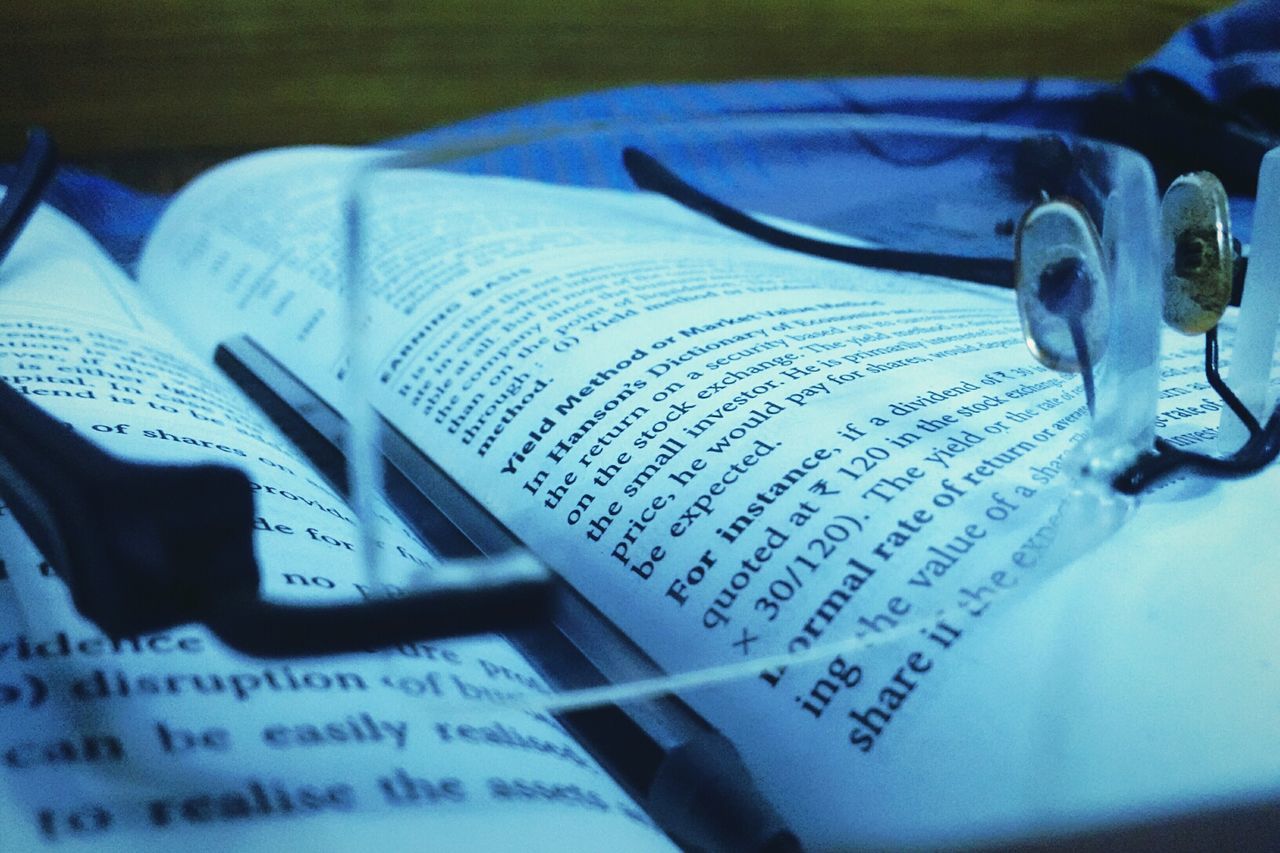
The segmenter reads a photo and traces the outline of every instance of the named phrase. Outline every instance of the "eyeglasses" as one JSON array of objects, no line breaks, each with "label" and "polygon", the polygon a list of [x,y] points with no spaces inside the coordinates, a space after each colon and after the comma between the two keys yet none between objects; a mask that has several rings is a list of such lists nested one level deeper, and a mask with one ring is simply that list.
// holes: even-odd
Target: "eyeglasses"
[{"label": "eyeglasses", "polygon": [[[983,280],[1000,278],[1006,271],[1019,281],[1025,333],[1039,355],[1057,367],[1080,367],[1087,378],[1080,390],[1005,357],[997,370],[973,378],[976,392],[988,388],[1004,401],[973,400],[964,416],[952,402],[943,413],[928,385],[891,394],[883,392],[875,405],[904,412],[904,430],[869,443],[866,425],[851,424],[840,448],[848,465],[829,464],[832,472],[825,488],[835,490],[841,476],[870,493],[862,499],[890,505],[911,487],[912,477],[886,464],[906,446],[922,441],[929,443],[943,469],[973,476],[976,482],[944,476],[924,507],[904,516],[881,508],[876,523],[859,515],[829,512],[813,553],[838,553],[849,560],[837,586],[822,587],[810,613],[798,613],[794,604],[805,585],[815,584],[803,563],[790,566],[794,574],[782,570],[746,575],[750,592],[720,604],[699,585],[715,570],[691,560],[683,577],[670,578],[669,599],[696,601],[702,616],[715,624],[704,629],[721,647],[680,650],[688,657],[664,657],[656,668],[642,659],[621,675],[606,673],[616,685],[553,697],[525,696],[535,706],[564,709],[585,707],[751,678],[771,686],[806,681],[797,692],[797,708],[816,719],[825,715],[835,695],[864,671],[852,661],[872,646],[885,646],[927,630],[937,648],[946,648],[958,635],[950,617],[973,611],[950,603],[945,617],[916,618],[926,605],[898,612],[907,596],[890,598],[885,606],[866,611],[858,597],[882,567],[872,559],[896,567],[912,547],[918,549],[927,542],[941,552],[931,557],[917,553],[921,565],[920,588],[926,590],[953,567],[989,544],[984,542],[999,517],[1035,508],[1045,523],[1031,526],[1036,535],[1058,540],[1051,546],[1029,545],[1015,552],[1036,563],[1045,577],[1079,553],[1093,547],[1130,511],[1122,495],[1146,489],[1158,476],[1181,466],[1195,469],[1216,464],[1190,460],[1187,452],[1167,442],[1154,441],[1157,379],[1159,368],[1157,335],[1158,271],[1163,268],[1156,227],[1154,182],[1141,163],[1111,149],[1001,132],[927,128],[909,123],[895,130],[873,122],[846,122],[828,116],[816,121],[799,116],[789,130],[785,122],[754,126],[750,120],[724,123],[712,157],[700,148],[689,151],[689,136],[667,127],[631,128],[596,134],[593,150],[616,153],[631,149],[655,151],[666,161],[674,153],[695,164],[701,156],[708,167],[697,183],[710,174],[721,174],[719,195],[731,197],[744,208],[795,217],[793,211],[767,202],[796,192],[786,179],[800,174],[834,174],[814,166],[833,163],[860,145],[889,173],[862,186],[855,169],[850,196],[841,196],[845,187],[824,189],[814,206],[828,205],[828,213],[838,212],[842,202],[863,215],[871,237],[878,230],[896,237],[895,228],[913,232],[909,240],[924,241],[900,251],[850,246],[853,240],[835,241],[823,235],[800,234],[715,202],[711,193],[699,193],[641,153],[628,154],[625,161],[641,186],[669,185],[668,194],[689,196],[698,208],[757,232],[751,236],[778,243],[794,241],[829,258],[848,252],[859,266]],[[356,404],[334,400],[308,407],[300,424],[333,445],[340,442],[348,420],[365,438],[354,445],[362,452],[376,451],[377,463],[365,465],[366,474],[390,458],[394,470],[391,493],[401,477],[414,492],[438,493],[453,482],[458,470],[448,464],[448,455],[427,457],[422,451],[423,442],[406,435],[381,400],[374,416]],[[1036,481],[1037,501],[1020,500],[998,473],[1026,453],[1013,438],[980,459],[964,455],[1000,434],[968,429],[965,425],[1016,424],[1003,417],[1005,410],[1031,423],[1042,417],[1055,433],[1069,433],[1091,420],[1088,415],[1067,418],[1080,409],[1092,409],[1092,428],[1071,453],[1042,460],[1044,483]],[[438,152],[413,152],[401,160],[389,159],[351,183],[354,231],[360,242],[348,258],[353,279],[362,282],[378,255],[369,251],[387,233],[379,215],[387,210],[387,186],[411,187],[419,178],[417,171],[422,162],[438,161]],[[233,372],[239,364],[241,384],[249,390],[257,379],[259,401],[272,396],[287,402],[291,395],[281,390],[292,380],[296,392],[306,394],[308,384],[276,361],[267,349],[252,341],[233,341],[224,346],[220,361]],[[499,542],[504,526],[454,485],[456,490],[444,501],[446,514],[473,543]],[[715,161],[731,144],[759,131],[795,144],[795,158],[777,163]],[[885,201],[899,196],[918,203],[927,190],[956,204],[946,225],[956,225],[983,209],[985,228],[925,230],[908,204],[895,206]],[[528,140],[463,157],[453,150],[445,161],[457,169],[489,156],[541,156],[548,149],[572,149],[576,143],[571,134],[548,140]],[[934,541],[930,535],[917,536],[957,501],[972,502],[976,494],[991,500],[976,508],[975,522],[950,539]],[[861,292],[888,293],[893,286],[922,295],[936,293],[936,285],[885,279],[861,279],[844,288],[824,267],[832,291],[845,296]],[[1245,467],[1257,468],[1274,456],[1274,416],[1270,417],[1260,439],[1245,445]],[[350,314],[352,328],[360,329],[377,298],[357,283],[346,290],[355,305]],[[358,335],[347,346],[353,354],[348,376],[367,375],[367,366],[379,360],[364,349],[368,336]],[[984,609],[993,596],[1003,593],[994,579],[966,586],[979,597],[970,602],[973,610]],[[951,336],[958,351],[966,345],[963,325],[971,307],[956,312],[958,319],[933,334]],[[1170,262],[1175,272],[1197,266],[1193,261],[1197,249],[1184,239]],[[973,169],[959,169],[948,184],[928,186],[936,171],[959,160]],[[848,389],[837,398],[855,414],[868,411],[873,405]],[[706,497],[707,513],[690,517],[695,524],[726,508],[715,500],[730,485],[721,481],[721,492]],[[1061,187],[1071,187],[1080,205],[1039,198],[1041,189],[1055,196]],[[1014,263],[1000,256],[999,249],[1016,231],[1020,245]],[[764,254],[750,254],[739,269],[772,263]],[[734,592],[734,574],[725,573],[712,586]],[[1057,415],[1034,405],[1051,394],[1057,398]],[[1115,505],[1105,523],[1090,515],[1108,501]],[[769,546],[784,535],[779,529],[773,540],[761,539],[760,548],[781,552],[785,543]],[[1044,165],[1055,160],[1065,147],[1067,167],[1060,171]],[[1024,574],[1018,594],[1028,594],[1037,580]],[[887,353],[861,360],[873,364],[897,360]],[[1063,519],[1085,515],[1091,523],[1074,527]],[[800,665],[817,660],[827,665],[815,674]],[[1230,383],[1247,399],[1244,387],[1233,372]],[[947,256],[934,242],[963,249]],[[975,244],[998,248],[988,253],[971,252]],[[798,217],[820,226],[830,223],[820,217]],[[744,241],[733,244],[733,251],[753,252]],[[777,630],[801,617],[795,632]],[[1258,270],[1257,240],[1249,265]],[[1210,384],[1214,383],[1215,361],[1210,355]],[[1216,352],[1216,340],[1209,338],[1205,351]],[[857,543],[861,556],[847,556],[853,544]],[[841,613],[856,626],[838,624]],[[1028,203],[1037,205],[1023,218],[1022,211]],[[702,504],[690,498],[688,513]],[[915,428],[915,438],[906,438],[907,426]],[[720,368],[727,378],[732,368],[727,363]],[[797,337],[797,344],[806,339],[820,344],[822,339]],[[434,295],[449,295],[442,284]],[[772,447],[774,439],[766,433],[765,445]],[[569,581],[585,584],[581,574]],[[1013,400],[1025,400],[1015,409],[1010,406]],[[622,156],[610,167],[621,169]],[[430,190],[429,182],[412,189]],[[743,614],[744,603],[755,609]],[[916,424],[928,422],[936,431]],[[793,405],[803,409],[803,397]],[[991,410],[1002,416],[993,421]],[[887,150],[897,159],[884,158]],[[529,534],[518,529],[521,540]]]}]

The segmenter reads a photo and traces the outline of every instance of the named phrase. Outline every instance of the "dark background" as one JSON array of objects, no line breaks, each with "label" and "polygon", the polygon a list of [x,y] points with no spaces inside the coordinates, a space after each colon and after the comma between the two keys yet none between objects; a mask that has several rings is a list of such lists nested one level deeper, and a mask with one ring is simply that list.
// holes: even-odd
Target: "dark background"
[{"label": "dark background", "polygon": [[976,76],[1064,75],[1115,80],[1195,16],[1230,4],[1221,0],[750,0],[702,3],[631,0],[228,0],[42,0],[0,0],[0,159],[15,157],[26,125],[40,122],[54,133],[67,159],[148,189],[169,190],[209,164],[249,149],[297,143],[355,143],[388,137],[529,101],[631,83],[727,80],[737,78],[906,74]]}]

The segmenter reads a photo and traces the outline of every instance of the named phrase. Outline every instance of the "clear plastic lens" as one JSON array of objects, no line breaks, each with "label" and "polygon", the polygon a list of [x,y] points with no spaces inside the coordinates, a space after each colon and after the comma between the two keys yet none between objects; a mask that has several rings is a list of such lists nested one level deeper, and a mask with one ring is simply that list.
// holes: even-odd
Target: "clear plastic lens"
[{"label": "clear plastic lens", "polygon": [[[927,478],[937,470],[930,506],[946,508],[962,501],[969,509],[955,511],[952,519],[972,521],[964,512],[1003,514],[1005,507],[977,507],[978,498],[946,492],[956,469],[925,459],[930,453],[954,466],[949,456],[981,443],[984,456],[1000,452],[1006,442],[1019,458],[1039,441],[1043,449],[1026,458],[1044,470],[1062,471],[1064,476],[1028,497],[1007,534],[1015,545],[1059,515],[1060,505],[1081,479],[1089,480],[1103,498],[1109,497],[1111,476],[1149,446],[1154,413],[1158,284],[1156,197],[1150,167],[1129,152],[1085,142],[1062,143],[1072,155],[1046,166],[1040,158],[1032,169],[1026,166],[1027,135],[986,129],[979,151],[956,143],[973,138],[974,128],[940,123],[882,122],[813,116],[773,119],[758,129],[750,121],[710,122],[696,127],[626,126],[589,129],[590,146],[573,146],[568,133],[560,146],[537,140],[515,146],[521,157],[490,158],[481,147],[473,156],[413,150],[372,165],[353,185],[352,203],[359,253],[351,259],[352,280],[359,283],[348,294],[351,314],[364,320],[379,313],[385,293],[357,292],[360,287],[410,287],[447,307],[456,301],[457,313],[439,321],[445,325],[467,323],[466,312],[481,312],[487,295],[504,280],[498,273],[472,272],[476,286],[441,272],[455,254],[479,265],[492,263],[492,254],[475,255],[455,240],[452,231],[494,221],[493,208],[472,210],[481,191],[502,189],[503,223],[521,225],[511,253],[537,253],[538,270],[550,264],[555,275],[536,290],[548,299],[575,300],[615,298],[572,290],[582,282],[598,280],[599,259],[644,256],[668,298],[652,311],[637,311],[635,302],[602,308],[602,317],[614,317],[606,332],[597,336],[586,324],[555,349],[549,344],[520,368],[531,376],[518,390],[523,396],[532,387],[585,387],[597,365],[609,367],[598,379],[606,394],[634,394],[628,381],[660,379],[634,426],[605,411],[584,421],[562,404],[566,416],[538,414],[536,400],[512,414],[512,427],[494,435],[492,450],[476,460],[470,447],[452,448],[453,433],[442,433],[400,397],[379,392],[377,381],[359,383],[369,394],[363,405],[378,407],[369,424],[385,420],[411,441],[466,492],[486,495],[485,505],[472,507],[480,528],[492,523],[491,513],[588,600],[654,660],[642,679],[638,670],[602,671],[615,684],[605,694],[574,692],[575,685],[557,685],[556,708],[594,705],[603,694],[611,701],[730,682],[747,683],[774,667],[795,667],[787,681],[802,680],[794,673],[807,661],[829,661],[834,654],[871,655],[870,648],[916,635],[923,624],[895,616],[892,636],[860,631],[857,617],[834,617],[830,600],[854,599],[850,588],[876,584],[846,571],[836,589],[803,548],[844,552],[846,565],[876,567],[897,547],[919,550],[918,563],[941,572],[954,556],[940,557],[932,540],[903,538],[895,512],[880,505],[897,485],[876,486],[888,455]],[[1054,370],[1085,372],[1084,383],[1039,374],[1012,346],[1019,338],[1003,330],[1016,309],[999,289],[976,291],[935,281],[927,285],[899,276],[889,284],[868,268],[834,266],[804,270],[787,270],[776,278],[790,286],[776,287],[771,265],[807,264],[801,256],[787,253],[766,257],[764,248],[707,220],[689,219],[669,200],[649,194],[626,198],[532,186],[464,185],[447,171],[489,171],[514,158],[543,163],[588,151],[606,161],[595,173],[609,177],[626,147],[638,147],[703,191],[748,212],[774,217],[797,228],[810,225],[855,241],[871,240],[893,249],[1010,259],[1009,276],[1016,279],[1023,336],[1037,359]],[[720,449],[708,450],[696,469],[680,466],[702,447],[695,440],[716,435],[721,414],[713,413],[717,391],[694,366],[711,362],[734,382],[745,376],[735,365],[741,359],[754,366],[755,343],[722,341],[725,318],[743,317],[733,330],[736,337],[749,332],[762,341],[791,334],[784,342],[799,353],[753,367],[751,386],[761,396],[743,410],[751,427],[751,482],[743,501],[803,462],[806,440],[820,445],[824,434],[834,436],[832,459],[817,475],[825,484],[814,493],[830,496],[833,504],[788,515],[771,502],[755,501],[762,520],[734,504],[732,485],[742,477],[737,472],[701,474],[720,463]],[[873,332],[846,339],[821,332],[826,321],[812,312],[852,299],[873,297],[910,306],[910,333],[931,328],[933,312],[974,312],[964,321],[966,340],[985,324],[1007,336],[987,347],[932,341],[941,350],[925,369],[903,361],[895,381],[873,381],[882,359],[874,353],[878,347],[893,346],[891,332]],[[589,490],[560,473],[561,458],[574,443],[646,428],[659,403],[680,424],[644,441],[657,455],[637,460],[634,448],[602,474],[593,470]],[[432,212],[459,220],[449,232],[440,224],[417,254],[443,259],[435,266],[395,273],[417,279],[405,284],[378,272],[405,237],[396,230],[401,207],[429,220]],[[938,404],[919,430],[942,429],[955,423],[955,435],[938,433],[909,450],[894,444],[900,437],[881,413],[909,412],[906,423],[913,425],[922,417],[914,408],[931,403],[930,390],[938,384],[980,397],[976,389],[991,393],[960,413],[961,401]],[[920,596],[919,618],[931,620],[956,609],[951,582],[962,573],[956,572],[945,582],[912,584]],[[1107,536],[1106,525],[1096,524],[1067,537],[1039,564],[1058,566]],[[386,353],[366,350],[377,345],[362,322],[348,325],[358,376],[385,362]],[[746,132],[759,132],[774,154],[751,164],[730,156]],[[959,544],[975,565],[1007,560],[994,536]],[[1061,408],[1038,438],[1027,443],[1019,430],[1043,395],[1044,410]],[[752,296],[718,302],[700,302],[707,281],[723,278],[731,288],[752,287]],[[836,540],[815,540],[806,532],[786,526],[811,511]],[[618,564],[647,581],[642,591],[604,581]],[[1004,500],[1019,488],[1012,469],[987,484]],[[645,301],[644,289],[622,294],[636,283],[620,275],[608,293]],[[418,340],[414,321],[387,315],[372,325],[407,324],[403,339]],[[836,457],[841,452],[866,457],[878,467],[874,475]],[[642,501],[649,482],[673,484],[652,507]],[[422,340],[467,341],[447,328],[432,328]],[[674,627],[656,634],[648,626],[668,619],[694,625],[697,631]],[[480,477],[493,458],[509,460],[490,482]],[[528,235],[543,228],[552,253],[531,243]],[[1019,406],[1011,420],[1005,417],[1005,386]],[[884,150],[919,152],[918,159],[883,158]],[[621,489],[628,481],[641,497],[636,509]],[[775,562],[761,568],[755,551],[779,554]],[[702,331],[718,350],[699,356]],[[652,554],[656,546],[663,559],[629,561],[635,553]],[[807,192],[807,182],[821,177],[824,193]],[[812,370],[811,395],[796,385]],[[725,246],[709,261],[703,244]],[[1052,191],[1064,197],[1026,208]],[[775,319],[803,313],[805,325]],[[698,136],[697,157],[688,152],[689,136]],[[376,427],[359,441],[378,444]],[[621,241],[606,254],[598,246],[608,240]],[[680,312],[668,312],[670,297],[678,297]],[[614,376],[615,364],[640,364]],[[964,214],[947,217],[952,204],[963,206]],[[515,336],[523,314],[509,319]],[[926,294],[906,291],[918,285],[933,288]],[[1020,220],[1016,235],[1002,225]],[[468,411],[484,413],[487,398]],[[691,537],[682,534],[691,524],[700,526]],[[1018,590],[1028,592],[1034,585],[1030,577]],[[654,341],[662,342],[656,355],[648,355]],[[730,479],[702,486],[711,476]],[[525,311],[536,313],[541,303],[531,302]],[[1089,211],[1069,198],[1087,199]],[[835,371],[839,363],[850,364],[854,370]],[[1128,504],[1110,515],[1122,519]],[[894,557],[895,567],[914,558]],[[492,233],[481,231],[482,241],[493,240]],[[876,579],[885,590],[893,581]],[[1037,136],[1035,150],[1047,148]],[[628,606],[618,605],[619,589]],[[524,269],[507,258],[508,268]],[[918,240],[899,239],[899,231]],[[414,192],[431,203],[415,201]],[[672,435],[675,443],[660,447]],[[536,291],[532,278],[527,293]]]},{"label": "clear plastic lens", "polygon": [[[594,675],[557,670],[545,693],[524,691],[529,708],[559,712],[613,704],[649,713],[648,699],[674,693],[737,745],[761,779],[793,778],[800,765],[792,754],[758,745],[802,736],[821,758],[803,772],[833,783],[885,734],[906,744],[916,736],[894,711],[921,668],[949,669],[957,637],[970,649],[991,636],[989,609],[1009,613],[1123,526],[1134,504],[1111,488],[1115,476],[1152,445],[1156,402],[1159,284],[1157,196],[1149,164],[1121,149],[991,128],[825,115],[669,125],[626,125],[460,153],[415,151],[375,164],[352,187],[360,250],[349,270],[370,291],[350,294],[353,363],[383,436],[406,437],[456,490],[439,507],[475,542],[500,525],[560,576],[553,630],[587,658]],[[639,149],[705,194],[792,231],[903,252],[999,261],[1017,292],[821,261],[768,248],[653,193],[624,195],[450,175],[449,171],[502,172],[510,163],[569,164],[611,188],[626,148]],[[513,372],[493,382],[476,368],[490,363],[483,336],[505,351]],[[422,295],[422,308],[402,318],[382,309],[398,289]],[[846,805],[847,786],[823,783],[815,794],[834,815]],[[466,389],[435,386],[469,360]],[[1019,351],[1024,339],[1043,365],[1083,377],[1053,376]],[[944,753],[960,767],[966,745],[955,739]],[[510,425],[472,424],[487,411]],[[991,770],[993,787],[1014,784]],[[472,227],[474,248],[456,236]],[[457,410],[437,415],[433,399]],[[387,340],[414,344],[391,352]]]},{"label": "clear plastic lens", "polygon": [[1027,346],[1036,359],[1051,369],[1067,372],[1080,372],[1086,364],[1091,365],[1103,356],[1108,336],[1109,311],[1107,282],[1098,234],[1087,213],[1071,201],[1055,200],[1034,206],[1021,221],[1017,237],[1015,269],[1018,309]]},{"label": "clear plastic lens", "polygon": [[1221,182],[1209,172],[1197,172],[1179,177],[1170,187],[1163,199],[1161,213],[1165,257],[1163,273],[1165,323],[1187,335],[1202,334],[1217,325],[1231,298],[1234,256],[1231,240],[1228,199]]}]

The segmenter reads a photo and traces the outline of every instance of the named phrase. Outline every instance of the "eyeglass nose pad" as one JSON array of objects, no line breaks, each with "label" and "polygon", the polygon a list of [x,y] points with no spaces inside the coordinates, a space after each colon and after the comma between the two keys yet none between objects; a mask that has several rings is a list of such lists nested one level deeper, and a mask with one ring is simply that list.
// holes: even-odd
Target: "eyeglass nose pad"
[{"label": "eyeglass nose pad", "polygon": [[1107,277],[1099,235],[1090,217],[1081,206],[1069,199],[1055,199],[1036,204],[1023,216],[1015,236],[1015,283],[1018,308],[1024,339],[1033,356],[1051,370],[1088,373],[1104,353],[1108,334],[1109,312]]},{"label": "eyeglass nose pad", "polygon": [[1201,171],[1180,176],[1172,183],[1162,200],[1161,211],[1164,263],[1162,280],[1164,297],[1163,318],[1169,326],[1187,335],[1203,334],[1217,325],[1231,299],[1234,259],[1227,194],[1221,182],[1211,173]]}]

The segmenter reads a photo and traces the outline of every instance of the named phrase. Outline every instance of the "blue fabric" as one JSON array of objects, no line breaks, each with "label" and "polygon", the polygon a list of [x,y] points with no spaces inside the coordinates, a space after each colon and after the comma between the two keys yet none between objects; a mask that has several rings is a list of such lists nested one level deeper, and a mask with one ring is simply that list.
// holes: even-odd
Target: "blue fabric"
[{"label": "blue fabric", "polygon": [[1139,65],[1130,76],[1131,81],[1137,81],[1148,75],[1159,74],[1179,80],[1209,102],[1229,107],[1252,95],[1280,93],[1280,4],[1273,0],[1249,0],[1195,21],[1175,34],[1165,46],[1149,60]]},{"label": "blue fabric", "polygon": [[[488,135],[511,132],[523,135],[592,122],[625,120],[636,123],[749,113],[831,112],[861,114],[895,114],[1010,124],[1071,132],[1082,128],[1091,100],[1107,87],[1097,83],[1063,79],[987,80],[920,78],[857,78],[814,80],[764,80],[709,84],[635,86],[532,104],[413,134],[393,143],[464,144]],[[1202,18],[1178,32],[1160,52],[1134,70],[1131,80],[1154,74],[1176,77],[1211,102],[1224,104],[1258,92],[1280,93],[1280,2],[1257,0]],[[141,194],[106,179],[72,169],[63,169],[48,200],[84,225],[125,268],[132,270],[142,243],[166,203],[163,197]],[[551,159],[531,156],[528,147],[510,149],[470,161],[458,168],[568,183],[631,187],[619,164],[592,158],[589,141],[581,151]],[[678,152],[668,163],[677,170],[683,165]],[[750,149],[735,153],[750,159]]]}]

